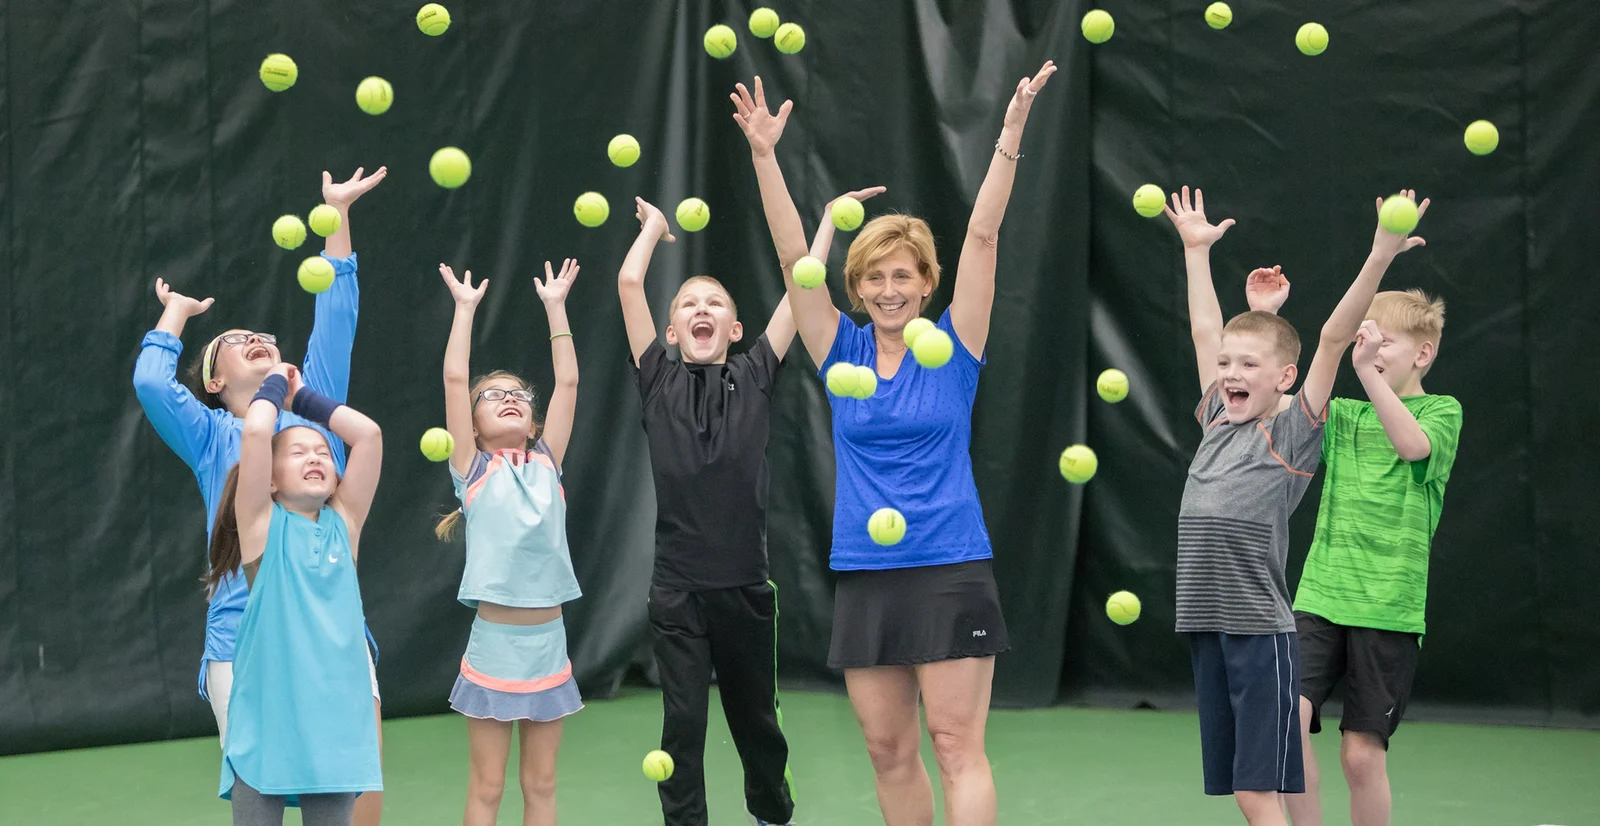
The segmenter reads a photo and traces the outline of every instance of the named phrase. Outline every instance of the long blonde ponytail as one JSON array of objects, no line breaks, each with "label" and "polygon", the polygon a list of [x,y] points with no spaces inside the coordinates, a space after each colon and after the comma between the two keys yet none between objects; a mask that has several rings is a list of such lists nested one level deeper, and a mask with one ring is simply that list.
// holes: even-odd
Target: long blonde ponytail
[{"label": "long blonde ponytail", "polygon": [[458,508],[453,511],[440,517],[434,528],[435,535],[441,541],[452,541],[460,535],[463,515],[462,509]]}]

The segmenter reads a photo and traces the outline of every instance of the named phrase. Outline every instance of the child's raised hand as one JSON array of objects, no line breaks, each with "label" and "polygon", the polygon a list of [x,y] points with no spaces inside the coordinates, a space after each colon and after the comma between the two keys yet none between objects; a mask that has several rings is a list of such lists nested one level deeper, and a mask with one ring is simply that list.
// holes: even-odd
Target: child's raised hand
[{"label": "child's raised hand", "polygon": [[358,168],[351,178],[341,183],[335,183],[330,173],[323,171],[322,193],[326,203],[336,206],[341,205],[348,206],[372,189],[387,176],[387,167],[381,167],[373,174],[364,178],[362,176],[364,168]]},{"label": "child's raised hand", "polygon": [[[886,187],[881,185],[861,189],[845,193],[840,198],[850,197],[858,201],[863,201],[880,194],[886,192]],[[829,202],[830,208],[833,202]],[[840,200],[836,197],[835,201]]]},{"label": "child's raised hand", "polygon": [[736,93],[729,94],[736,107],[734,118],[747,138],[755,155],[762,156],[769,155],[780,139],[793,105],[791,100],[785,100],[775,115],[769,110],[761,78],[756,75],[754,97],[742,83],[736,84]]},{"label": "child's raised hand", "polygon": [[203,313],[212,306],[214,299],[209,297],[203,300],[197,300],[181,294],[174,290],[162,278],[157,278],[155,284],[156,293],[161,304],[165,307],[177,306],[184,313],[185,317],[191,317]]},{"label": "child's raised hand", "polygon": [[458,307],[475,308],[485,292],[488,283],[486,279],[482,281],[474,288],[471,284],[471,270],[465,271],[464,278],[458,280],[453,271],[450,267],[441,263],[439,269],[441,276],[447,285]]},{"label": "child's raised hand", "polygon": [[546,277],[542,283],[535,275],[536,290],[542,301],[547,304],[563,303],[567,296],[580,268],[575,259],[565,259],[559,273],[554,275],[550,261],[545,262]]},{"label": "child's raised hand", "polygon": [[1171,206],[1164,206],[1165,213],[1177,229],[1185,248],[1206,248],[1215,243],[1235,223],[1234,219],[1225,219],[1216,225],[1210,225],[1205,215],[1203,193],[1198,188],[1194,190],[1192,205],[1188,186],[1184,186],[1180,192],[1171,193]]},{"label": "child's raised hand", "polygon": [[1290,282],[1281,272],[1281,266],[1275,266],[1271,269],[1258,268],[1251,272],[1247,278],[1246,292],[1248,306],[1253,311],[1263,311],[1276,313],[1287,300],[1290,290]]},{"label": "child's raised hand", "polygon": [[1383,341],[1383,335],[1374,320],[1364,320],[1356,335],[1354,348],[1352,352],[1352,363],[1358,370],[1372,365],[1376,355]]},{"label": "child's raised hand", "polygon": [[636,196],[636,218],[641,222],[641,233],[646,232],[654,228],[659,230],[659,240],[664,240],[669,243],[673,243],[676,239],[670,232],[670,227],[662,211],[657,207],[641,198]]},{"label": "child's raised hand", "polygon": [[[1394,233],[1385,229],[1380,222],[1375,232],[1372,252],[1392,257],[1415,247],[1425,245],[1425,239]],[[1426,198],[1417,204],[1417,212],[1419,221],[1425,214],[1431,202]],[[1399,194],[1415,201],[1415,190],[1402,190]],[[1384,197],[1377,199],[1377,211],[1381,213]]]}]

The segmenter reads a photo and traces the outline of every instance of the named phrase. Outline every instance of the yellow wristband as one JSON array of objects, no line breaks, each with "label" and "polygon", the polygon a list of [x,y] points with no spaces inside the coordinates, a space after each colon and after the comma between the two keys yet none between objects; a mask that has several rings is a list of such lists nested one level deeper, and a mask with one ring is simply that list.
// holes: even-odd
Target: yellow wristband
[{"label": "yellow wristband", "polygon": [[572,332],[563,332],[554,334],[550,338],[550,340],[553,341],[557,338],[565,336],[566,337],[572,337]]}]

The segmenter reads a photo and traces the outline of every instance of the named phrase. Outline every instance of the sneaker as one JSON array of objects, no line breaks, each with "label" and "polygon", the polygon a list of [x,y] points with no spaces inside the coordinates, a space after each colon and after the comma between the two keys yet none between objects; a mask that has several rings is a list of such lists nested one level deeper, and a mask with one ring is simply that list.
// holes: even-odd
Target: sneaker
[{"label": "sneaker", "polygon": [[753,815],[751,815],[754,826],[796,826],[793,822],[782,824],[771,823]]}]

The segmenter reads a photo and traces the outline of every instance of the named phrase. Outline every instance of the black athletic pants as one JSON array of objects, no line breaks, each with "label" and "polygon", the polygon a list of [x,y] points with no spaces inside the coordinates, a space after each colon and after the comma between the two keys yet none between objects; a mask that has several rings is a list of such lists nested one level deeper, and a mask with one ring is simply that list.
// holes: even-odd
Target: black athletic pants
[{"label": "black athletic pants", "polygon": [[694,592],[651,586],[648,612],[655,635],[654,652],[663,689],[663,721],[661,747],[674,761],[674,775],[658,786],[666,826],[707,826],[703,759],[711,676],[715,668],[724,713],[744,768],[746,803],[750,814],[774,824],[788,824],[793,811],[787,768],[788,747],[781,726],[775,681],[776,623],[776,590],[768,583]]}]

